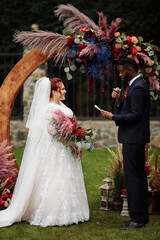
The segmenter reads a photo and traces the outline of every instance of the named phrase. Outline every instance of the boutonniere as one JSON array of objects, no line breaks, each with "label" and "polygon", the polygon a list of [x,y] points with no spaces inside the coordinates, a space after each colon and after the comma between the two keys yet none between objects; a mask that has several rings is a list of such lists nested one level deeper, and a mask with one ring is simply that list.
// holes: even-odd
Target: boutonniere
[{"label": "boutonniere", "polygon": [[125,100],[128,96],[126,91],[123,95],[123,96]]}]

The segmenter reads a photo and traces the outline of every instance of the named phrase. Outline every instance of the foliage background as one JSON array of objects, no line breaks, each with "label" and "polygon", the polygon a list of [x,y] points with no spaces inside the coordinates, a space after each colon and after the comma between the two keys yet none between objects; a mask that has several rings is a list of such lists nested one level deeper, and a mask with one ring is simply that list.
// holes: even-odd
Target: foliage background
[{"label": "foliage background", "polygon": [[158,34],[160,31],[160,26],[159,22],[160,18],[160,8],[157,0],[126,0],[101,0],[97,1],[83,0],[72,1],[66,0],[24,0],[26,1],[20,0],[0,0],[0,52],[14,52],[21,51],[21,46],[20,46],[12,41],[15,30],[30,30],[30,25],[37,22],[42,30],[48,30],[53,32],[57,32],[61,33],[63,28],[63,24],[54,16],[53,12],[58,4],[72,4],[82,12],[87,15],[97,23],[98,19],[97,13],[102,11],[107,17],[109,25],[116,17],[121,17],[123,20],[121,26],[120,31],[125,31],[129,34],[135,34],[143,36],[145,42],[149,41],[154,39],[154,44],[159,45],[159,39]]}]

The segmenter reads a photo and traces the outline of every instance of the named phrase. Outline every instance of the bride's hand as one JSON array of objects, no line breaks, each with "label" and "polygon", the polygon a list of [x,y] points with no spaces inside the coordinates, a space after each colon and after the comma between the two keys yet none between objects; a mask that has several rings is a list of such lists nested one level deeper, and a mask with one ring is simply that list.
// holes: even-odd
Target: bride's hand
[{"label": "bride's hand", "polygon": [[74,141],[70,141],[69,144],[69,146],[73,147],[77,147],[76,146]]}]

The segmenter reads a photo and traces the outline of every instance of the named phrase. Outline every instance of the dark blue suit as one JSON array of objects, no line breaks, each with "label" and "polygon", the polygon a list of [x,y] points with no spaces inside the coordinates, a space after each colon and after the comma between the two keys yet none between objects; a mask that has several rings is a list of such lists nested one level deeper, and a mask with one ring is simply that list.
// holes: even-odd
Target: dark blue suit
[{"label": "dark blue suit", "polygon": [[147,86],[141,77],[138,77],[132,84],[128,89],[126,98],[123,99],[119,107],[118,107],[121,111],[121,115],[114,115],[113,119],[114,119],[117,126],[119,126],[118,135],[118,139],[120,143],[123,143],[124,174],[125,180],[125,185],[127,190],[127,194],[129,210],[130,216],[132,221],[140,223],[148,223],[148,193],[147,178],[145,170],[145,144],[150,141],[149,119],[150,111],[150,96],[149,91]]}]

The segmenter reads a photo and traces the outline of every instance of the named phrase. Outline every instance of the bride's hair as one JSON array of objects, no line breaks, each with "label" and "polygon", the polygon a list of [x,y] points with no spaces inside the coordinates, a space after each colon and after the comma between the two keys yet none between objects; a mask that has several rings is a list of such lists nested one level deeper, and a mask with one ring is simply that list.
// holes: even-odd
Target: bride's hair
[{"label": "bride's hair", "polygon": [[52,90],[56,91],[61,87],[62,81],[60,78],[57,78],[56,77],[48,79],[51,81],[51,92],[50,96],[52,96]]}]

